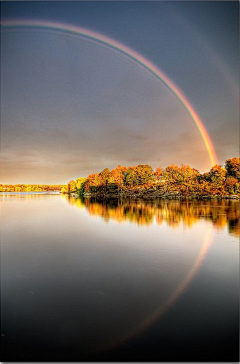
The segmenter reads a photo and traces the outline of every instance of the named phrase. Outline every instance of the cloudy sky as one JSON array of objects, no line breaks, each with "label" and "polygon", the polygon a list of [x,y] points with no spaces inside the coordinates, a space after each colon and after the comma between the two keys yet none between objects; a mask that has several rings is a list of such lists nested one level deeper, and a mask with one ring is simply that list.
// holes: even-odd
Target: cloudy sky
[{"label": "cloudy sky", "polygon": [[[194,121],[173,92],[154,76],[127,57],[96,42],[92,42],[83,37],[74,37],[64,32],[57,32],[52,29],[24,28],[1,29],[1,156],[2,162],[1,183],[62,183],[100,171],[105,168],[114,169],[118,164],[129,166],[140,164],[149,164],[154,167],[185,163],[204,172],[211,168],[211,163],[204,142]],[[202,121],[212,141],[220,164],[226,160],[239,154],[238,126],[239,120],[238,102],[239,98],[238,11],[239,3],[226,1],[202,2],[165,2],[161,1],[119,2],[77,2],[58,1],[50,2],[1,2],[1,18],[3,22],[11,19],[48,21],[83,27],[109,37],[136,51],[163,71],[184,93]]]}]

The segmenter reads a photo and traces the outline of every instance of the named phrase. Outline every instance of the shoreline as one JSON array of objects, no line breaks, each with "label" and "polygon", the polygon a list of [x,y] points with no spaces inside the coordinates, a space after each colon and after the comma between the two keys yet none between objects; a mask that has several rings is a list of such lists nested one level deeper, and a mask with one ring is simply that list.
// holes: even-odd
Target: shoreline
[{"label": "shoreline", "polygon": [[192,195],[183,195],[175,193],[156,194],[146,193],[141,193],[137,194],[131,193],[120,193],[122,194],[114,193],[95,193],[97,192],[89,193],[85,193],[82,195],[80,195],[76,192],[71,192],[66,194],[71,197],[78,198],[90,198],[103,199],[101,200],[108,199],[124,199],[139,200],[137,199],[146,200],[155,200],[159,199],[166,200],[239,200],[240,196],[236,195],[208,195],[202,196],[194,194]]}]

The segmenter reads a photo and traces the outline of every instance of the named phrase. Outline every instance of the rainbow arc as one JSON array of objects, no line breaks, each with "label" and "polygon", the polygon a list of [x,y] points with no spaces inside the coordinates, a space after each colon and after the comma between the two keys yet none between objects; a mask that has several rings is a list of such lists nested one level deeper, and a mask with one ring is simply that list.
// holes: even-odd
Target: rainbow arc
[{"label": "rainbow arc", "polygon": [[187,98],[177,85],[155,65],[143,56],[125,45],[111,38],[97,32],[77,26],[48,21],[32,20],[7,20],[5,21],[1,21],[2,30],[10,29],[29,28],[47,29],[56,31],[66,33],[72,36],[80,36],[108,47],[126,56],[133,61],[143,67],[149,72],[153,74],[157,79],[165,84],[177,98],[189,114],[196,125],[200,133],[205,145],[212,165],[218,164],[218,161],[213,144],[207,131],[202,121]]}]

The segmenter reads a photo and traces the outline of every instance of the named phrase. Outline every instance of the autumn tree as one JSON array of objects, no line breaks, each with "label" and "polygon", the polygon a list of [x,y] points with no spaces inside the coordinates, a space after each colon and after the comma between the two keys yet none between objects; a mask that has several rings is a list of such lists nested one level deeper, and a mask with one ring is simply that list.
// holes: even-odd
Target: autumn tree
[{"label": "autumn tree", "polygon": [[226,160],[225,165],[225,167],[227,171],[227,175],[228,177],[232,177],[239,180],[240,178],[240,159],[237,157],[234,158]]},{"label": "autumn tree", "polygon": [[161,167],[156,168],[156,171],[154,172],[154,176],[155,176],[157,181],[159,181],[162,175],[163,175],[163,171]]},{"label": "autumn tree", "polygon": [[119,165],[118,164],[117,168],[113,169],[111,172],[111,177],[114,183],[117,185],[118,191],[120,190],[122,191],[123,184],[124,182],[125,176],[127,169],[126,167]]},{"label": "autumn tree", "polygon": [[139,165],[136,167],[131,167],[126,171],[125,176],[125,184],[129,186],[137,186],[148,185],[154,182],[155,181],[154,174],[152,167],[148,165]]},{"label": "autumn tree", "polygon": [[77,178],[75,182],[76,184],[76,188],[78,192],[79,196],[83,196],[83,194],[85,191],[85,184],[86,178],[80,177],[81,178]]},{"label": "autumn tree", "polygon": [[220,194],[220,195],[224,194],[224,185],[226,178],[227,172],[225,168],[224,168],[219,165],[214,165],[210,170],[207,176],[207,177],[211,183],[211,193],[216,194]]},{"label": "autumn tree", "polygon": [[231,177],[227,177],[225,181],[224,190],[228,193],[226,194],[232,195],[236,194],[240,192],[239,189],[239,180],[235,178]]},{"label": "autumn tree", "polygon": [[76,182],[73,180],[71,180],[68,184],[68,192],[73,192],[77,191]]},{"label": "autumn tree", "polygon": [[136,167],[129,167],[126,172],[125,174],[124,183],[127,186],[132,187],[138,185],[138,177],[136,171]]},{"label": "autumn tree", "polygon": [[198,183],[199,172],[195,169],[187,165],[183,165],[179,167],[173,164],[173,165],[167,167],[163,175],[167,182],[165,182],[169,185],[170,189],[187,194],[191,192],[196,192]]},{"label": "autumn tree", "polygon": [[99,187],[101,183],[101,179],[99,178],[99,174],[97,173],[98,174],[93,174],[89,175],[84,183],[84,187],[86,192],[95,192],[98,185]]},{"label": "autumn tree", "polygon": [[138,181],[138,185],[148,185],[154,182],[155,180],[154,176],[154,172],[151,166],[147,165],[138,165],[136,168],[136,172]]},{"label": "autumn tree", "polygon": [[82,185],[86,180],[86,178],[82,177],[78,178],[77,178],[75,182],[76,184],[76,188],[79,189],[80,189]]},{"label": "autumn tree", "polygon": [[101,172],[99,173],[99,177],[101,182],[101,186],[102,184],[106,189],[107,191],[107,186],[109,181],[110,175],[110,170],[107,168],[106,168]]}]

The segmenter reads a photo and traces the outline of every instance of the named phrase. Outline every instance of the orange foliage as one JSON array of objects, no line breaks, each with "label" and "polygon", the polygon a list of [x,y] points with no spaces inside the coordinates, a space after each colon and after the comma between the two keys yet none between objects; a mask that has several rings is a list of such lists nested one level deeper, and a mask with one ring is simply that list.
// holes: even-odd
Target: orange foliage
[{"label": "orange foliage", "polygon": [[[98,173],[89,175],[83,184],[83,193],[88,192],[98,194],[103,196],[110,194],[131,194],[138,195],[144,193],[156,194],[159,196],[165,194],[174,194],[182,196],[193,196],[197,197],[208,196],[220,196],[239,195],[239,182],[237,178],[239,175],[239,158],[234,158],[226,160],[226,169],[217,164],[211,168],[209,172],[202,174],[195,169],[187,165],[177,166],[173,164],[167,167],[165,170],[158,166],[155,173],[150,165],[141,165],[128,167],[123,167],[119,165],[111,171],[107,168]],[[79,187],[74,186],[74,180],[69,183],[69,191],[77,191]]]},{"label": "orange foliage", "polygon": [[104,201],[104,202],[87,199],[82,200],[73,198],[69,198],[69,203],[74,204],[80,208],[85,207],[91,215],[101,216],[105,221],[114,220],[118,221],[120,223],[127,221],[145,226],[150,225],[155,221],[160,225],[164,222],[171,227],[176,227],[182,224],[186,227],[191,227],[201,219],[204,219],[212,222],[215,228],[222,229],[228,226],[229,232],[239,237],[239,206],[237,202],[224,200],[218,201],[193,201],[185,203],[178,201],[163,200],[145,201],[130,201],[124,200],[120,202],[117,200]]},{"label": "orange foliage", "polygon": [[60,191],[67,186],[61,185],[49,185],[31,184],[15,184],[17,185],[4,184],[6,185],[0,184],[0,192],[39,192],[56,191]]}]

